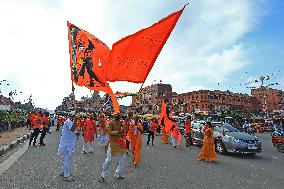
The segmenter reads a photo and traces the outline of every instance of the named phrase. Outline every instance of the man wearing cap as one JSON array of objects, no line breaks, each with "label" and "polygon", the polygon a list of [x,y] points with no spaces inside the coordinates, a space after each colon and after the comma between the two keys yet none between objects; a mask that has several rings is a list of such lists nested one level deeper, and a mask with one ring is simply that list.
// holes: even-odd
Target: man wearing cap
[{"label": "man wearing cap", "polygon": [[114,177],[117,179],[123,179],[125,178],[121,176],[121,172],[124,166],[126,158],[126,152],[127,152],[125,139],[123,136],[123,132],[122,128],[123,126],[121,121],[120,120],[120,116],[118,113],[114,118],[109,124],[109,126],[108,133],[110,138],[108,147],[107,152],[107,157],[104,162],[101,177],[99,181],[101,183],[105,182],[105,178],[108,172],[110,164],[111,164],[113,156],[119,156],[120,160],[119,159],[119,164],[115,172]]},{"label": "man wearing cap", "polygon": [[62,178],[66,181],[74,181],[75,179],[71,176],[72,156],[73,153],[75,149],[77,141],[76,130],[76,125],[77,119],[80,117],[76,116],[75,117],[75,112],[70,112],[69,114],[69,118],[65,121],[63,127],[58,150],[58,154],[59,154],[65,157],[64,158],[63,172],[59,175],[64,177]]}]

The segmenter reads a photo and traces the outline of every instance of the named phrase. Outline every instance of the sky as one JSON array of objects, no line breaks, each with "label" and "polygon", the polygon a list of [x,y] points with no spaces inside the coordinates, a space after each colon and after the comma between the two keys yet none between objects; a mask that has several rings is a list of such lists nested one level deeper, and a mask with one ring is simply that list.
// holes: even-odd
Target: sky
[{"label": "sky", "polygon": [[[11,85],[7,86],[4,81],[0,86],[1,91],[6,96],[11,89],[23,92],[14,97],[16,101],[23,101],[31,95],[36,106],[52,110],[62,102],[63,97],[68,96],[71,92],[67,27],[66,22],[68,21],[89,32],[100,39],[110,47],[118,40],[139,30],[150,26],[164,17],[182,8],[184,4],[189,3],[175,27],[146,80],[144,86],[155,84],[157,80],[172,85],[173,91],[181,93],[202,89],[210,89],[229,90],[235,92],[250,93],[249,87],[258,87],[259,83],[245,84],[256,80],[261,76],[270,76],[271,80],[265,80],[264,84],[281,83],[273,88],[284,90],[284,23],[284,1],[280,0],[157,0],[122,0],[118,1],[110,0],[13,0],[0,0],[0,50],[1,54],[0,67],[0,80],[7,80]],[[110,84],[114,92],[137,92],[141,85],[127,82],[115,82]],[[76,87],[75,94],[77,99],[92,94],[87,88]],[[128,106],[132,98],[126,98],[119,103]]]}]

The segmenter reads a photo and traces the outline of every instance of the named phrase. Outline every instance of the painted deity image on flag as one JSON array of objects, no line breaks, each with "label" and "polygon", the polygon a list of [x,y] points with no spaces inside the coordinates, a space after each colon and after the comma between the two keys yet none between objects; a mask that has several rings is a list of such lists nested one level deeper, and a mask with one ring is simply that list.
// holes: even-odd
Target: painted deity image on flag
[{"label": "painted deity image on flag", "polygon": [[95,87],[104,86],[104,83],[100,80],[96,74],[92,69],[94,63],[92,58],[94,54],[96,49],[92,42],[88,39],[86,32],[82,30],[75,26],[70,26],[70,40],[72,48],[72,55],[71,64],[72,73],[74,81],[78,84],[81,84],[85,86],[94,87],[95,83],[97,85],[99,85]]}]

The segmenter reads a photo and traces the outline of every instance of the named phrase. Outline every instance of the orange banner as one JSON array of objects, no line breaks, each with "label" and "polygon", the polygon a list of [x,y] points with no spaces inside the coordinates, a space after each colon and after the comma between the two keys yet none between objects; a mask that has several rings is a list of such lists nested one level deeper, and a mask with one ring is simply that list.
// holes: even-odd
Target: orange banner
[{"label": "orange banner", "polygon": [[106,79],[113,82],[116,81],[127,81],[137,83],[143,83],[146,79],[149,73],[159,54],[176,24],[185,7],[180,10],[171,14],[165,18],[145,29],[143,29],[134,34],[128,36],[124,38],[113,44],[111,53],[109,58],[106,64],[103,64],[103,71],[106,75]]},{"label": "orange banner", "polygon": [[92,90],[103,91],[107,93],[111,96],[115,113],[119,112],[119,105],[117,100],[112,90],[107,82],[106,83],[105,75],[102,71],[99,65],[100,61],[102,63],[106,60],[110,53],[110,50],[107,45],[94,36],[87,32],[72,24],[68,22],[68,28],[69,50],[70,58],[71,78],[74,83],[79,86],[84,86]]}]

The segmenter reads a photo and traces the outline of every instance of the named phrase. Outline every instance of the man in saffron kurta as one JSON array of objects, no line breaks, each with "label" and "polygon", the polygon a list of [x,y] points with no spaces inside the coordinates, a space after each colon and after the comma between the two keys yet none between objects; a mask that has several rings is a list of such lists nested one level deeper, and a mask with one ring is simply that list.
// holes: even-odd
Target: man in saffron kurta
[{"label": "man in saffron kurta", "polygon": [[156,118],[153,118],[150,124],[149,132],[148,137],[147,144],[148,146],[150,142],[150,138],[152,138],[152,146],[155,144],[153,144],[155,133],[156,135],[156,129],[157,125],[155,119]]},{"label": "man in saffron kurta", "polygon": [[48,132],[48,127],[50,122],[49,117],[49,113],[47,112],[43,115],[42,120],[42,127],[43,127],[41,132],[40,141],[39,145],[41,146],[45,146],[46,145],[43,141],[45,137],[47,132]]},{"label": "man in saffron kurta", "polygon": [[109,127],[108,132],[110,138],[107,151],[107,157],[104,162],[103,167],[102,173],[99,182],[105,182],[105,178],[108,172],[109,168],[110,165],[114,156],[119,156],[120,160],[119,159],[119,164],[115,172],[114,177],[118,179],[123,179],[125,178],[121,176],[121,172],[124,166],[126,158],[126,154],[127,150],[126,148],[125,139],[123,136],[123,132],[122,128],[123,126],[121,121],[120,120],[120,115],[116,113],[114,120],[109,123]]},{"label": "man in saffron kurta", "polygon": [[91,116],[87,116],[89,117],[85,120],[83,129],[84,139],[83,150],[83,154],[87,153],[85,152],[92,153],[93,153],[93,149],[94,135],[96,132],[96,125],[94,120],[90,118],[92,117]]},{"label": "man in saffron kurta", "polygon": [[185,128],[185,133],[186,143],[186,147],[190,147],[190,149],[192,144],[191,131],[191,117],[189,116],[188,115],[187,120],[184,126]]},{"label": "man in saffron kurta", "polygon": [[129,149],[130,139],[128,134],[130,125],[130,122],[129,117],[126,117],[125,122],[124,120],[123,127],[124,133],[126,140],[126,146],[129,151]]},{"label": "man in saffron kurta", "polygon": [[30,138],[29,145],[30,146],[33,140],[33,146],[36,147],[36,141],[38,136],[40,132],[40,130],[42,127],[42,112],[38,112],[38,114],[34,116],[33,121],[32,119],[33,129],[33,133],[32,133]]},{"label": "man in saffron kurta", "polygon": [[141,123],[139,121],[139,117],[137,116],[135,116],[134,121],[130,126],[129,131],[129,135],[131,146],[131,148],[134,158],[133,162],[135,167],[139,164],[141,160],[140,157],[142,145],[142,138],[141,134],[143,131],[143,127]]},{"label": "man in saffron kurta", "polygon": [[98,121],[99,127],[99,144],[102,145],[102,143],[107,141],[106,130],[106,121],[105,114],[103,113],[101,113]]}]

